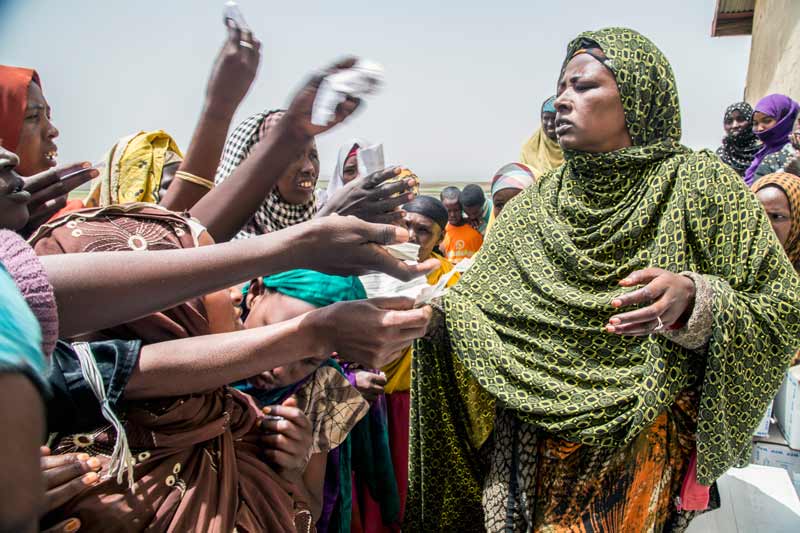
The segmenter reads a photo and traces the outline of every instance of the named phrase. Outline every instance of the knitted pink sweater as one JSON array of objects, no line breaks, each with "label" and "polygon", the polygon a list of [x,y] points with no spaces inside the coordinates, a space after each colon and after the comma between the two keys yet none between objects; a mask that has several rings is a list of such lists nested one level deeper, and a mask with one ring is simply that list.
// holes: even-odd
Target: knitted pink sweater
[{"label": "knitted pink sweater", "polygon": [[0,260],[15,282],[31,310],[38,320],[42,333],[42,349],[45,357],[49,357],[55,347],[58,337],[58,319],[57,308],[53,289],[47,278],[43,266],[33,250],[22,237],[9,230],[0,230]]}]

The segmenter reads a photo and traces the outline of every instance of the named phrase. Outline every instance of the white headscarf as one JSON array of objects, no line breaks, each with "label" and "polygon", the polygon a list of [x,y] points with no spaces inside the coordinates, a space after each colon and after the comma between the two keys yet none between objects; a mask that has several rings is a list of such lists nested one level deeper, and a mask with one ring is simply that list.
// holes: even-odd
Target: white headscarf
[{"label": "white headscarf", "polygon": [[329,183],[324,197],[326,201],[332,197],[335,192],[342,188],[345,184],[343,180],[343,172],[346,159],[353,147],[357,145],[360,149],[370,146],[369,142],[358,138],[353,138],[341,146],[338,152],[337,162],[331,179]]}]

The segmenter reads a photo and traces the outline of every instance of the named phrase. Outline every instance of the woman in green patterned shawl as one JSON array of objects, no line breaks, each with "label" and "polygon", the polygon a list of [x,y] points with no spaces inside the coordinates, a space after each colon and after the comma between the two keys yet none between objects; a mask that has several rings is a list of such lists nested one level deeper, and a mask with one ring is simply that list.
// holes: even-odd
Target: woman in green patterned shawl
[{"label": "woman in green patterned shawl", "polygon": [[671,66],[660,50],[645,37],[629,29],[611,28],[582,34],[569,44],[558,87],[557,132],[567,161],[518,196],[503,210],[472,268],[443,300],[439,323],[415,348],[412,384],[410,478],[405,531],[658,531],[682,529],[694,512],[708,508],[714,481],[731,467],[748,461],[752,433],[777,389],[800,336],[800,283],[757,201],[738,175],[708,151],[694,152],[680,144],[681,126],[677,89]]}]

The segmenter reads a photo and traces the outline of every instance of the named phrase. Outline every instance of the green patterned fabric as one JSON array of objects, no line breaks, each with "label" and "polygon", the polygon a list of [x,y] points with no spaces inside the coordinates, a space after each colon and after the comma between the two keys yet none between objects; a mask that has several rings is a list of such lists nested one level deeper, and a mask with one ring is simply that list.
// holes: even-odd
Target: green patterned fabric
[{"label": "green patterned fabric", "polygon": [[[475,429],[492,416],[492,402],[464,393],[463,380],[473,378],[499,405],[514,412],[520,420],[563,438],[588,445],[618,447],[630,441],[676,400],[679,391],[696,384],[701,390],[697,440],[699,481],[708,485],[730,467],[746,460],[753,431],[776,391],[800,337],[800,282],[781,248],[760,205],[736,173],[708,151],[694,152],[679,143],[681,133],[679,103],[674,76],[668,61],[652,42],[631,29],[612,28],[583,34],[569,44],[565,65],[574,52],[596,42],[617,81],[633,146],[603,155],[565,151],[566,164],[544,176],[510,203],[494,225],[474,265],[443,299],[445,326],[441,336],[419,342],[415,349],[412,379],[410,478],[406,519],[408,531],[483,528],[480,503],[482,469]],[[636,269],[654,266],[674,272],[691,271],[704,275],[714,288],[712,336],[705,350],[693,353],[659,335],[635,338],[614,336],[602,329],[615,311],[609,302],[624,292],[617,282]]]}]

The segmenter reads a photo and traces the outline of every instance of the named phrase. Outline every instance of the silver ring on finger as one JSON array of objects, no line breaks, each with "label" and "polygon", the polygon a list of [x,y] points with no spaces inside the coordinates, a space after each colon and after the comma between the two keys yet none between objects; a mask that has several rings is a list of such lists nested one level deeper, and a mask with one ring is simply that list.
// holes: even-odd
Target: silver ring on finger
[{"label": "silver ring on finger", "polygon": [[244,40],[240,40],[238,45],[245,48],[254,49],[254,45],[253,44],[249,42]]},{"label": "silver ring on finger", "polygon": [[656,332],[661,331],[664,327],[663,321],[662,320],[659,315],[659,317],[656,318],[657,322],[657,324],[655,328],[651,331]]}]

